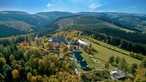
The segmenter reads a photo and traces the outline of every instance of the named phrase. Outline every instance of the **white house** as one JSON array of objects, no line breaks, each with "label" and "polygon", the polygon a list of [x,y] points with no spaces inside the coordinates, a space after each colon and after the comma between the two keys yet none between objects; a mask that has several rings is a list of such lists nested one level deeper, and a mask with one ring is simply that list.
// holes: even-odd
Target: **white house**
[{"label": "white house", "polygon": [[83,41],[79,39],[78,41],[81,47],[82,45],[82,47],[85,46],[91,47],[91,44]]}]

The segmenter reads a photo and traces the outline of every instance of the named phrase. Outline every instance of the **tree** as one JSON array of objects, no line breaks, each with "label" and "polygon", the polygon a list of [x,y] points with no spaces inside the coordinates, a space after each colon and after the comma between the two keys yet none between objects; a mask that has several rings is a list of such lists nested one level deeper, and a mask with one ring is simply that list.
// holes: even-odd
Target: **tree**
[{"label": "tree", "polygon": [[137,74],[136,72],[136,77],[134,78],[134,82],[141,82],[139,80],[142,74],[140,69],[138,69],[136,70]]},{"label": "tree", "polygon": [[75,47],[71,44],[69,47],[69,49],[71,52],[74,48]]},{"label": "tree", "polygon": [[146,58],[144,58],[140,64],[141,69],[142,68],[146,68]]},{"label": "tree", "polygon": [[49,43],[48,42],[44,44],[44,46],[47,50],[49,47]]},{"label": "tree", "polygon": [[109,63],[107,61],[105,64],[105,69],[109,69]]},{"label": "tree", "polygon": [[11,78],[11,73],[12,69],[9,65],[5,65],[4,67],[3,65],[3,73],[4,77],[8,78],[7,79]]},{"label": "tree", "polygon": [[[58,49],[58,44],[59,43],[55,42],[53,44],[53,49],[56,50]],[[50,45],[50,44],[49,43],[49,45]]]},{"label": "tree", "polygon": [[36,76],[37,82],[44,82],[43,77],[41,75],[38,75]]},{"label": "tree", "polygon": [[136,71],[138,67],[138,66],[135,62],[134,65],[133,63],[129,69],[130,73],[133,73],[131,74],[135,76]]},{"label": "tree", "polygon": [[10,62],[13,62],[14,58],[14,55],[10,55],[9,58]]},{"label": "tree", "polygon": [[30,73],[29,71],[27,74],[27,80],[30,81],[31,81],[32,75],[31,71]]},{"label": "tree", "polygon": [[0,73],[0,78],[1,80],[6,78]]},{"label": "tree", "polygon": [[119,69],[124,70],[122,71],[127,71],[128,67],[128,65],[125,59],[126,58],[122,58],[119,63],[118,65]]},{"label": "tree", "polygon": [[6,64],[6,60],[5,59],[1,57],[0,60],[0,68],[1,68]]},{"label": "tree", "polygon": [[19,77],[19,71],[15,69],[12,71],[12,75],[13,79],[18,79]]},{"label": "tree", "polygon": [[66,44],[62,42],[60,45],[61,51],[64,53],[68,51],[68,48]]},{"label": "tree", "polygon": [[30,82],[37,82],[35,75],[34,77],[33,75]]},{"label": "tree", "polygon": [[120,60],[120,57],[119,56],[115,58],[115,63],[118,64]]},{"label": "tree", "polygon": [[110,56],[112,57],[109,57],[109,63],[113,63],[114,61],[114,56]]}]

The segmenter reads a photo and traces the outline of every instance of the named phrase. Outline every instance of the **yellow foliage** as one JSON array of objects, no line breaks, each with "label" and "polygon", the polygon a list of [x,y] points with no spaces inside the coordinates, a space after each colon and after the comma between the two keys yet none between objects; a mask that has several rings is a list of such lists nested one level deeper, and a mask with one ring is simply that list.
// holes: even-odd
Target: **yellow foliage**
[{"label": "yellow foliage", "polygon": [[56,53],[54,56],[55,57],[53,58],[58,60],[58,55]]},{"label": "yellow foliage", "polygon": [[141,75],[141,70],[139,69],[135,71],[137,71],[137,74],[134,80],[134,82],[136,82],[140,79]]},{"label": "yellow foliage", "polygon": [[37,82],[35,75],[34,77],[33,75],[30,82]]},{"label": "yellow foliage", "polygon": [[19,71],[15,69],[12,71],[12,75],[13,79],[18,79],[19,77]]},{"label": "yellow foliage", "polygon": [[30,81],[31,81],[32,75],[30,71],[27,75],[27,80]]}]

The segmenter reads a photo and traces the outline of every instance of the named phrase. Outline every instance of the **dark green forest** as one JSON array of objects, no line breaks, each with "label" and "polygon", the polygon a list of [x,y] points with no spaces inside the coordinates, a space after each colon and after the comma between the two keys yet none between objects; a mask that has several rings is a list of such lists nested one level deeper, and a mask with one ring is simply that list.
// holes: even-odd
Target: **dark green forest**
[{"label": "dark green forest", "polygon": [[142,53],[140,54],[146,55],[146,34],[137,32],[126,32],[118,29],[108,28],[88,27],[84,27],[80,26],[82,27],[76,26],[69,26],[71,27],[67,27],[62,30],[66,30],[64,31],[72,30],[76,30],[83,31],[84,34],[82,35],[86,35],[90,36],[95,39],[106,42],[107,43],[112,45],[117,46],[123,49],[133,52],[138,53]]}]

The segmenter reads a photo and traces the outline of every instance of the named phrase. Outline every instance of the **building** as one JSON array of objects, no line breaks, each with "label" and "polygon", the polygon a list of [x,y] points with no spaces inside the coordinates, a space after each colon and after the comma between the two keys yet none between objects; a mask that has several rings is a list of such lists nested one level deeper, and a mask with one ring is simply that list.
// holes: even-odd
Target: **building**
[{"label": "building", "polygon": [[80,52],[74,52],[75,60],[75,61],[80,62],[83,60],[82,55],[81,57]]},{"label": "building", "polygon": [[65,39],[62,37],[55,37],[57,38],[53,38],[47,41],[52,44],[55,43],[57,43],[59,48],[61,42],[67,43]]},{"label": "building", "polygon": [[124,80],[126,78],[125,74],[121,73],[123,72],[117,71],[111,71],[110,74],[113,78],[114,80],[114,78],[120,80]]},{"label": "building", "polygon": [[82,69],[86,69],[88,67],[87,63],[83,58],[81,55],[81,52],[74,52],[73,55],[74,53],[75,60],[78,64],[80,68],[81,67]]},{"label": "building", "polygon": [[83,47],[86,46],[91,47],[91,44],[83,41],[79,39],[78,42],[82,48]]},{"label": "building", "polygon": [[86,69],[88,66],[86,61],[85,60],[81,60],[83,61],[79,62],[79,66],[84,69]]}]

